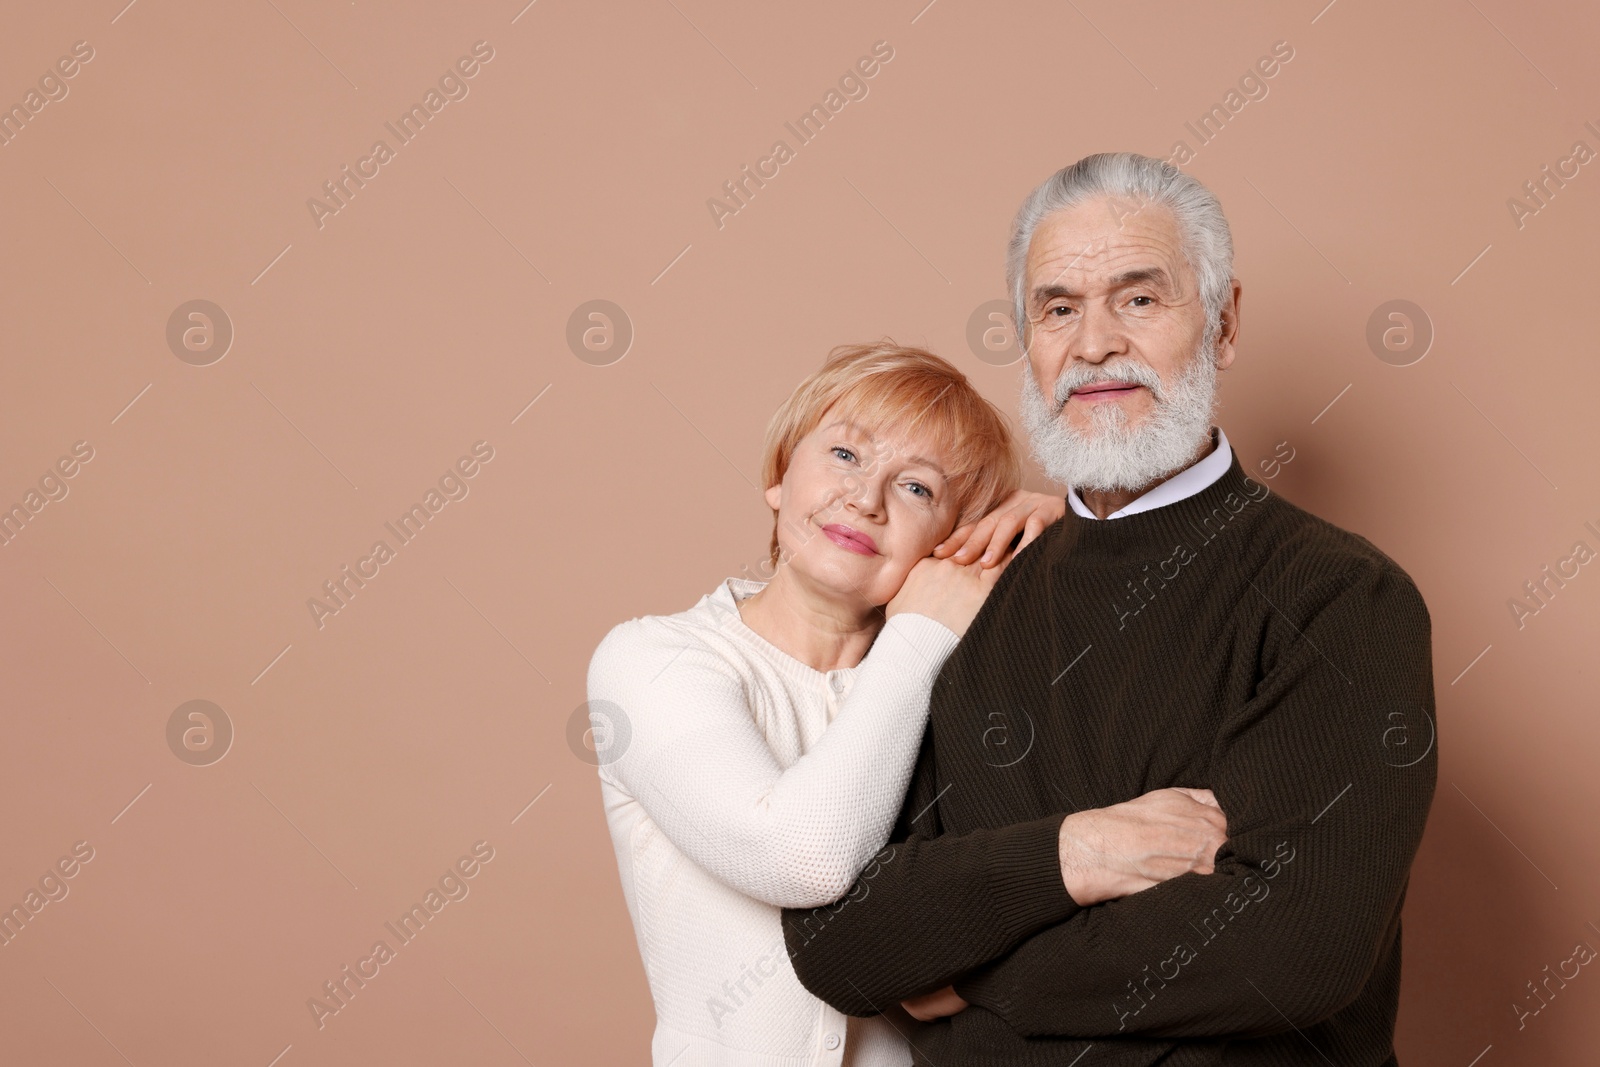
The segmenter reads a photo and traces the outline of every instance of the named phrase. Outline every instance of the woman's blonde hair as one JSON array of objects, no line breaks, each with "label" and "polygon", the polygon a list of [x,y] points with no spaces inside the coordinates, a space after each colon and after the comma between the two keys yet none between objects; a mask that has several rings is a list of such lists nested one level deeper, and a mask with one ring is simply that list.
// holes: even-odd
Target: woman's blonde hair
[{"label": "woman's blonde hair", "polygon": [[[875,343],[834,347],[823,366],[804,380],[773,416],[766,434],[762,468],[763,486],[780,485],[799,442],[830,414],[848,419],[875,434],[924,435],[944,444],[945,475],[958,513],[957,526],[983,516],[1020,486],[1020,463],[1006,418],[949,362],[925,350],[898,345],[888,339]],[[776,520],[771,545],[771,563],[780,561]]]}]

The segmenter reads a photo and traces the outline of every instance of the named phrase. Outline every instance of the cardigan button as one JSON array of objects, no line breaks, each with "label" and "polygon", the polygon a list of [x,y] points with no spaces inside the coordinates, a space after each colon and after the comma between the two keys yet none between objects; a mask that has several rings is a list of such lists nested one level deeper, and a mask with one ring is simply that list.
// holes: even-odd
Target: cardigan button
[{"label": "cardigan button", "polygon": [[836,675],[830,678],[829,684],[835,694],[842,694],[845,687],[845,680],[841,675]]},{"label": "cardigan button", "polygon": [[837,1049],[840,1043],[840,1039],[837,1033],[829,1032],[824,1039],[824,1044],[827,1049],[832,1050]]}]

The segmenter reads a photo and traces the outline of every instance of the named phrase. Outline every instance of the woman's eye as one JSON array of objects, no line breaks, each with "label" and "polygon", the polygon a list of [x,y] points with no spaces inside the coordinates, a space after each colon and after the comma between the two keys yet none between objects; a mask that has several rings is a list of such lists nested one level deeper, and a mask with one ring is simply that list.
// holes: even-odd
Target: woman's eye
[{"label": "woman's eye", "polygon": [[930,499],[932,498],[932,491],[927,487],[919,483],[912,482],[906,485],[915,495],[923,496]]},{"label": "woman's eye", "polygon": [[854,453],[849,449],[839,446],[835,446],[831,450],[835,456],[847,462],[853,462],[856,458]]}]

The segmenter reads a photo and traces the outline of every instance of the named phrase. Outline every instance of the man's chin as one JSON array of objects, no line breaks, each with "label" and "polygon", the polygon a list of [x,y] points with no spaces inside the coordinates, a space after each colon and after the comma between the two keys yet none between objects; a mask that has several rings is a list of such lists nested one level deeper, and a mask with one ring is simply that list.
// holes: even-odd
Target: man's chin
[{"label": "man's chin", "polygon": [[1182,465],[1157,472],[1126,453],[1138,453],[1146,443],[1139,438],[1143,427],[1137,424],[1127,427],[1094,427],[1082,432],[1059,420],[1056,427],[1058,432],[1052,445],[1044,450],[1048,455],[1035,454],[1052,480],[1080,491],[1107,492],[1135,491],[1171,474]]},{"label": "man's chin", "polygon": [[1104,416],[1084,417],[1064,408],[1056,420],[1059,427],[1074,443],[1086,447],[1100,447],[1108,443],[1125,444],[1136,438],[1144,428],[1147,420],[1143,415],[1129,416],[1124,412],[1120,420],[1113,416],[1109,419]]}]

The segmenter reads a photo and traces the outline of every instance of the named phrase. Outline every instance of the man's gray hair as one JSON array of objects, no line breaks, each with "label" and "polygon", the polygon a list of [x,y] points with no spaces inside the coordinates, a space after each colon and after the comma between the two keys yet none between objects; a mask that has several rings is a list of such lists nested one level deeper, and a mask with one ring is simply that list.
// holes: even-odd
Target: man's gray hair
[{"label": "man's gray hair", "polygon": [[1230,298],[1233,277],[1231,232],[1219,201],[1204,185],[1166,161],[1128,152],[1091,154],[1057,172],[1034,189],[1016,214],[1006,256],[1006,271],[1018,336],[1024,347],[1029,337],[1026,296],[1026,263],[1031,240],[1039,224],[1052,213],[1096,197],[1126,198],[1137,203],[1125,211],[1130,214],[1153,202],[1166,206],[1175,217],[1185,259],[1195,274],[1206,319],[1207,344],[1214,342],[1220,326],[1221,310]]}]

